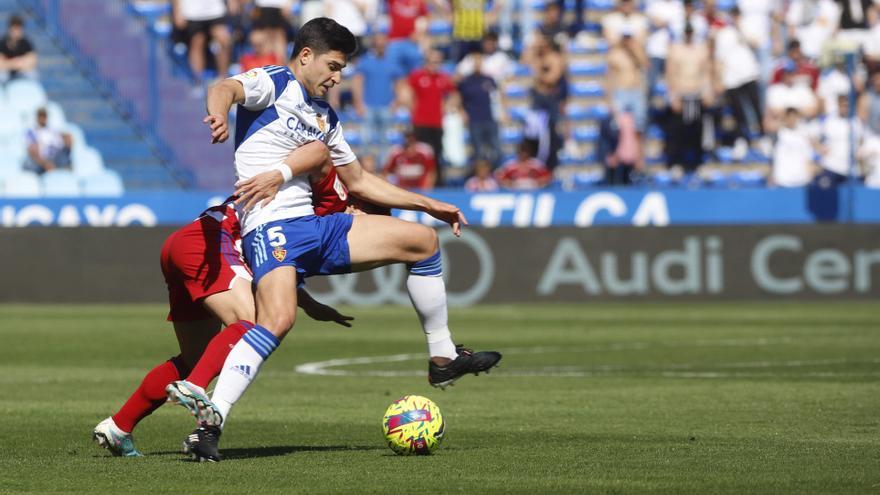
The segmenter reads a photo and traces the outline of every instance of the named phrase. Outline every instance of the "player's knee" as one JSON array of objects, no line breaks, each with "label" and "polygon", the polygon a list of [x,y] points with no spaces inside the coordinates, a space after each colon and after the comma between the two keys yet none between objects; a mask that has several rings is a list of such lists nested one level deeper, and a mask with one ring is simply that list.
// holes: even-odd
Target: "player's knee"
[{"label": "player's knee", "polygon": [[264,319],[259,319],[259,324],[265,328],[280,340],[284,337],[293,326],[295,322],[296,313],[295,310],[291,311],[285,311],[279,312]]},{"label": "player's knee", "polygon": [[439,241],[437,233],[434,229],[424,226],[419,226],[421,231],[418,236],[419,241],[416,247],[416,255],[417,259],[414,261],[419,261],[434,255],[439,248]]}]

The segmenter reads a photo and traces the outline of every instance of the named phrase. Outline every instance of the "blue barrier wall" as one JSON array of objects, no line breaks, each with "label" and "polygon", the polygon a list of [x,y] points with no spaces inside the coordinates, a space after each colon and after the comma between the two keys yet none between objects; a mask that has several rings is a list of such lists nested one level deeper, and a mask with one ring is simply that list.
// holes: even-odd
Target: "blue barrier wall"
[{"label": "blue barrier wall", "polygon": [[[491,193],[472,194],[460,191],[433,191],[432,197],[459,205],[471,224],[488,227],[505,226],[528,227],[563,226],[624,225],[645,226],[751,224],[806,224],[822,221],[862,223],[880,223],[880,189],[859,188],[851,189],[706,190],[602,190],[577,192]],[[50,226],[148,226],[185,224],[195,218],[203,209],[224,199],[224,193],[196,192],[133,193],[117,198],[29,199],[0,199],[0,226],[7,227],[43,225]],[[429,223],[433,220],[423,214],[408,212],[395,212],[402,218]]]}]

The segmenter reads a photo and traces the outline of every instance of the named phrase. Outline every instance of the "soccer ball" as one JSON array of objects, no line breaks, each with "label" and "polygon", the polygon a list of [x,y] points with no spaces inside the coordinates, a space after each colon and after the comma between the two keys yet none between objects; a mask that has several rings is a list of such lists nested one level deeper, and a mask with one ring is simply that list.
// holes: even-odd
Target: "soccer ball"
[{"label": "soccer ball", "polygon": [[396,453],[400,455],[428,455],[439,446],[444,434],[445,424],[439,409],[436,404],[427,398],[415,395],[408,395],[399,399],[390,405],[386,411],[383,420],[383,430],[387,444]]}]

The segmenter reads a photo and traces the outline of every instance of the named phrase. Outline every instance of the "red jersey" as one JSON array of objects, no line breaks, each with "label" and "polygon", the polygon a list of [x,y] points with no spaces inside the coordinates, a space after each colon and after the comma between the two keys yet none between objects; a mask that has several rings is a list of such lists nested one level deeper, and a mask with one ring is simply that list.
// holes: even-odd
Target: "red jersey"
[{"label": "red jersey", "polygon": [[[795,80],[809,85],[814,91],[817,90],[820,73],[819,69],[815,65],[808,61],[804,61],[796,64],[796,68],[794,74]],[[770,84],[774,84],[781,83],[784,69],[780,63],[774,70]]]},{"label": "red jersey", "polygon": [[446,95],[453,91],[455,87],[451,78],[443,72],[431,73],[424,69],[416,69],[410,74],[408,81],[414,93],[414,104],[412,114],[412,124],[416,126],[441,128],[443,117],[443,100]]},{"label": "red jersey", "polygon": [[525,190],[543,187],[550,181],[552,175],[540,161],[534,158],[530,158],[525,163],[525,167],[515,159],[510,161],[496,172],[497,180],[511,189]]},{"label": "red jersey", "polygon": [[241,56],[240,60],[241,72],[246,72],[252,69],[263,67],[269,65],[278,65],[278,60],[276,54],[269,54],[259,55],[252,53],[248,53]]},{"label": "red jersey", "polygon": [[427,16],[429,13],[425,0],[388,0],[388,12],[390,19],[390,26],[388,36],[389,40],[408,38],[412,35],[415,30],[416,20],[420,17]]},{"label": "red jersey", "polygon": [[429,189],[434,186],[428,181],[429,177],[436,169],[436,165],[432,148],[424,143],[417,143],[410,149],[399,147],[394,147],[384,168],[383,173],[395,176],[397,185],[406,189]]},{"label": "red jersey", "polygon": [[348,205],[349,197],[347,189],[339,179],[336,173],[335,167],[331,167],[329,172],[321,181],[312,184],[312,203],[315,211],[315,215],[322,216],[345,211]]}]

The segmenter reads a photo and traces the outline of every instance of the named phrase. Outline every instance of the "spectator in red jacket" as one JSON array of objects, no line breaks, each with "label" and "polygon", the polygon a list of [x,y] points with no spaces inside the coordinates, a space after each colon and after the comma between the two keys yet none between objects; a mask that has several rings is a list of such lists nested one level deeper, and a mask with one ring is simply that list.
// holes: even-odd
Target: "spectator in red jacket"
[{"label": "spectator in red jacket", "polygon": [[405,189],[429,190],[434,187],[436,180],[436,161],[431,147],[425,143],[418,141],[415,133],[409,129],[405,134],[405,145],[393,148],[381,174],[391,182]]},{"label": "spectator in red jacket", "polygon": [[428,55],[425,66],[412,72],[409,76],[408,81],[412,95],[411,102],[412,108],[411,112],[416,140],[429,144],[433,150],[435,159],[437,163],[437,185],[442,185],[443,143],[443,124],[444,104],[446,97],[455,92],[455,86],[451,77],[439,70],[444,57],[439,50],[432,50]]},{"label": "spectator in red jacket", "polygon": [[532,145],[525,141],[519,144],[516,156],[495,172],[496,178],[503,188],[514,190],[532,190],[546,187],[552,181],[552,175],[543,163],[534,157],[534,150]]}]

